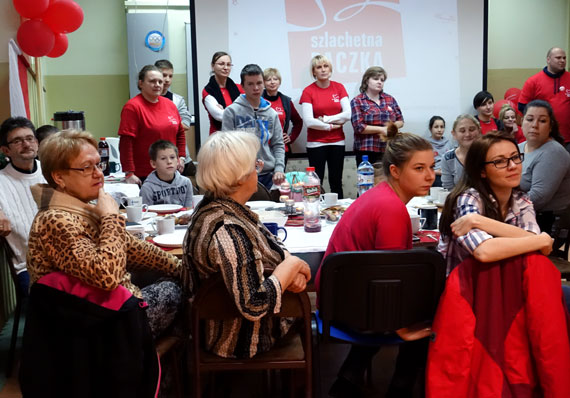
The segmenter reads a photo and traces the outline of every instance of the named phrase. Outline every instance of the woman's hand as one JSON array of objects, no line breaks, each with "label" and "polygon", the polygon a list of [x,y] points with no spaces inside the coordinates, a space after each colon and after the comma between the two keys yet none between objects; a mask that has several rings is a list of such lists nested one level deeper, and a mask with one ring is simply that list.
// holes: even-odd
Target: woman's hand
[{"label": "woman's hand", "polygon": [[283,132],[283,140],[284,144],[289,144],[291,141],[290,136],[285,132]]},{"label": "woman's hand", "polygon": [[281,172],[275,172],[272,178],[272,180],[275,185],[279,185],[283,182],[285,181],[285,174]]},{"label": "woman's hand", "polygon": [[304,291],[306,288],[307,282],[304,275],[300,274],[297,274],[297,275],[293,280],[292,282],[286,290],[290,291],[294,293],[298,293]]},{"label": "woman's hand", "polygon": [[125,179],[125,183],[130,184],[136,184],[140,186],[142,185],[141,181],[136,175],[132,174]]},{"label": "woman's hand", "polygon": [[272,274],[279,280],[283,290],[288,290],[291,285],[296,282],[295,288],[301,287],[299,283],[296,279],[299,275],[305,279],[305,284],[310,280],[311,276],[310,268],[306,262],[295,256],[292,255],[285,258],[275,269]]},{"label": "woman's hand", "polygon": [[184,170],[185,164],[185,158],[183,157],[179,157],[178,166],[177,164],[177,169],[181,174]]},{"label": "woman's hand", "polygon": [[117,203],[110,194],[106,193],[103,188],[100,188],[97,203],[94,207],[95,213],[102,217],[112,214],[119,214],[119,207]]},{"label": "woman's hand", "polygon": [[462,236],[466,234],[473,229],[478,228],[478,222],[480,215],[475,213],[471,213],[463,216],[454,221],[451,225],[451,229],[453,233],[456,237]]},{"label": "woman's hand", "polygon": [[540,251],[543,255],[548,256],[552,251],[552,246],[554,242],[554,240],[550,235],[545,232],[543,232],[537,236],[543,240],[543,242],[544,246],[540,249]]}]

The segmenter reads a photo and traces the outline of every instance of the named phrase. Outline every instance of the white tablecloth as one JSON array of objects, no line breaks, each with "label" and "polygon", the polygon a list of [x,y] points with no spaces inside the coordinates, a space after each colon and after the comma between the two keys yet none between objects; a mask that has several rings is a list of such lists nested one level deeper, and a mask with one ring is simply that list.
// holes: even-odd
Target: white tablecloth
[{"label": "white tablecloth", "polygon": [[325,252],[333,231],[337,223],[331,224],[321,219],[321,231],[311,233],[305,232],[303,226],[295,227],[286,227],[288,234],[287,238],[284,243],[288,250],[292,253]]}]

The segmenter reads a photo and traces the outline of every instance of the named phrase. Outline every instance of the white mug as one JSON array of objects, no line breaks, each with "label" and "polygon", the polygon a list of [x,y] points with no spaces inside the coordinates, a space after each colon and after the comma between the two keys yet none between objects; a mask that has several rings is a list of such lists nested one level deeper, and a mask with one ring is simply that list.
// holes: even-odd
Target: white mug
[{"label": "white mug", "polygon": [[410,218],[412,227],[412,233],[417,233],[422,228],[425,223],[426,219],[419,216],[420,215],[414,214],[410,214]]},{"label": "white mug", "polygon": [[450,192],[446,190],[443,190],[438,193],[437,201],[440,203],[444,204],[446,200],[446,199]]},{"label": "white mug", "polygon": [[141,206],[143,205],[143,201],[142,197],[138,196],[139,197],[122,197],[121,199],[121,203],[124,207],[131,206]]},{"label": "white mug", "polygon": [[173,217],[158,217],[153,220],[153,226],[159,235],[169,234],[170,233],[174,233],[175,229],[175,218]]},{"label": "white mug", "polygon": [[142,221],[143,211],[147,211],[148,207],[145,203],[144,205],[132,206],[127,206],[126,208],[127,216],[127,220],[130,222],[138,222]]},{"label": "white mug", "polygon": [[145,229],[143,225],[130,225],[126,227],[126,230],[138,239],[144,240],[145,234]]},{"label": "white mug", "polygon": [[338,198],[338,194],[336,193],[324,193],[326,194],[321,194],[320,199],[320,203],[325,205],[326,206],[333,206],[337,204]]},{"label": "white mug", "polygon": [[439,193],[445,189],[441,187],[431,187],[430,190],[430,196],[432,200],[433,201],[437,201],[439,197]]},{"label": "white mug", "polygon": [[204,195],[193,195],[192,198],[193,208],[197,208],[196,207],[201,200],[203,199]]}]

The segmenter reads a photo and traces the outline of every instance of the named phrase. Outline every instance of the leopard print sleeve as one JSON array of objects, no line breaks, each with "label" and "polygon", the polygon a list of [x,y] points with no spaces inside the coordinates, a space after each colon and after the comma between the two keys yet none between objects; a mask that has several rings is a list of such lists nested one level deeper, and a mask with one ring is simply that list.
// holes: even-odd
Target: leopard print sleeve
[{"label": "leopard print sleeve", "polygon": [[127,246],[127,266],[129,270],[149,269],[153,269],[161,271],[171,276],[178,278],[180,277],[181,261],[177,257],[170,254],[156,246],[148,242],[138,239],[125,231]]},{"label": "leopard print sleeve", "polygon": [[126,271],[126,257],[125,219],[118,215],[109,215],[101,219],[100,229],[98,230],[78,216],[60,209],[50,209],[37,214],[30,232],[30,240],[32,244],[29,250],[30,266],[34,280],[52,271],[61,271],[78,278],[89,285],[108,290],[114,289],[121,283]]}]

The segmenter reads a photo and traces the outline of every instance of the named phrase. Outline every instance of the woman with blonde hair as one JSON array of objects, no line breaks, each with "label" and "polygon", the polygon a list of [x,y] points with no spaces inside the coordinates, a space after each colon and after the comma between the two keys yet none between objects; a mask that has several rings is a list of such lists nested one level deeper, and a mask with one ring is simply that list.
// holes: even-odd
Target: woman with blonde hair
[{"label": "woman with blonde hair", "polygon": [[469,114],[462,114],[457,117],[453,124],[452,131],[452,136],[458,142],[458,147],[445,153],[441,161],[441,180],[443,188],[450,190],[459,182],[463,173],[467,153],[473,141],[481,135],[481,128],[477,119],[473,116]]},{"label": "woman with blonde hair", "polygon": [[[207,322],[206,349],[221,357],[248,358],[269,350],[291,327],[293,320],[265,317],[266,313],[279,313],[282,293],[287,290],[298,292],[304,290],[311,275],[309,267],[303,260],[291,255],[261,222],[258,216],[246,206],[246,202],[257,189],[257,173],[262,170],[263,163],[256,159],[260,141],[254,134],[242,131],[225,131],[215,133],[203,144],[198,155],[197,182],[208,193],[195,209],[183,245],[183,281],[190,294],[194,293],[201,282],[217,274],[221,274],[230,295],[243,316],[239,319]],[[270,277],[263,276],[266,270],[272,270]]]},{"label": "woman with blonde hair", "polygon": [[509,134],[519,143],[524,142],[526,139],[523,133],[521,128],[517,124],[516,113],[512,106],[508,104],[504,104],[501,108],[499,115],[499,119],[503,124],[503,131]]},{"label": "woman with blonde hair", "polygon": [[311,75],[316,81],[304,89],[300,99],[303,120],[307,127],[307,153],[309,160],[309,165],[313,166],[322,183],[324,178],[325,165],[328,165],[328,177],[331,191],[338,194],[339,199],[343,198],[342,180],[345,146],[345,137],[342,126],[349,120],[351,115],[350,104],[345,87],[340,83],[330,80],[333,70],[331,62],[324,55],[315,55],[311,61]]}]

